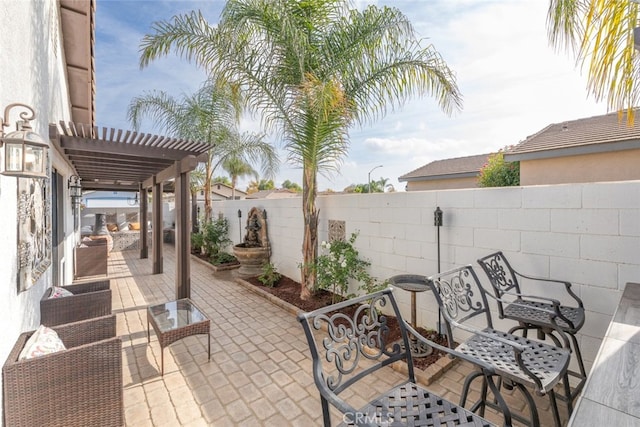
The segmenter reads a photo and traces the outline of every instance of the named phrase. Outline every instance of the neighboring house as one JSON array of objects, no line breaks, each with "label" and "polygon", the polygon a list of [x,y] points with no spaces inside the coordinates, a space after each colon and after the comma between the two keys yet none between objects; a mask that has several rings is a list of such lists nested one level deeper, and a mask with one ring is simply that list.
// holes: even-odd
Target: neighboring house
[{"label": "neighboring house", "polygon": [[[221,183],[213,183],[211,186],[211,201],[232,200],[233,196],[233,189],[231,186]],[[235,190],[235,199],[240,200],[245,199],[247,193],[237,188]],[[199,190],[197,200],[199,205],[204,203],[204,190]]]},{"label": "neighboring house", "polygon": [[[226,184],[217,182],[211,185],[211,201],[213,202],[227,200],[232,200],[234,199],[232,187]],[[204,190],[200,190],[197,194],[196,218],[200,218],[204,211],[205,202],[204,195]],[[246,199],[247,193],[237,188],[235,190],[235,200],[241,200]]]},{"label": "neighboring house", "polygon": [[247,194],[246,199],[276,199],[297,197],[301,194],[288,189],[274,189],[272,190],[261,190],[255,193]]},{"label": "neighboring house", "polygon": [[627,115],[609,114],[553,124],[546,127],[505,152],[503,157],[507,161],[520,161],[520,185],[532,185],[634,180],[640,179],[640,122],[637,117],[634,125],[627,125]]},{"label": "neighboring house", "polygon": [[478,179],[481,168],[487,163],[488,157],[492,154],[482,154],[478,155],[439,160],[430,163],[399,177],[398,181],[407,183],[405,187],[406,191],[433,190],[449,189],[472,188],[478,187]]}]

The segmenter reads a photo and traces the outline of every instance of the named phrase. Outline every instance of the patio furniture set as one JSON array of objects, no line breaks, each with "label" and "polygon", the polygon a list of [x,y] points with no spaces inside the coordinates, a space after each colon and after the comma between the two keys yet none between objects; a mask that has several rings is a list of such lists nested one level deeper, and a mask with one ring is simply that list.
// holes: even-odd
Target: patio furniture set
[{"label": "patio furniture set", "polygon": [[[42,326],[38,330],[21,333],[2,368],[3,384],[3,421],[5,426],[87,426],[91,425],[110,426],[124,426],[123,402],[122,341],[116,334],[116,316],[112,312],[111,288],[109,279],[92,282],[77,283],[64,287],[47,289],[40,302]],[[55,341],[55,351],[48,350]]]},{"label": "patio furniture set", "polygon": [[[512,419],[533,426],[540,426],[538,411],[531,393],[548,396],[555,426],[562,426],[556,399],[564,400],[570,417],[574,400],[584,386],[586,374],[575,334],[580,330],[585,320],[583,303],[572,290],[569,282],[524,275],[513,269],[502,252],[497,252],[477,260],[491,283],[491,293],[483,287],[472,266],[468,265],[431,276],[403,275],[390,279],[391,283],[400,283],[414,292],[424,290],[416,288],[420,283],[431,289],[444,317],[446,333],[450,348],[444,348],[422,336],[401,317],[391,288],[336,304],[297,316],[305,331],[313,362],[314,381],[320,393],[325,427],[331,425],[329,405],[335,406],[342,415],[342,425],[373,426],[393,425],[420,426],[488,426],[493,424],[483,419],[487,407],[501,412],[505,426],[512,426]],[[437,348],[476,367],[464,380],[459,405],[449,402],[416,384],[413,370],[411,349],[416,348],[415,341],[423,347]],[[403,359],[408,367],[407,381],[389,390],[362,408],[355,409],[340,394],[370,373]],[[575,302],[575,306],[564,305],[554,298],[522,294],[521,279],[561,285]],[[519,390],[528,406],[528,418],[512,412],[502,395],[502,390]],[[512,320],[517,323],[507,332],[494,329],[488,301],[497,302],[499,318]],[[397,317],[402,337],[401,342],[389,342],[387,320],[384,311]],[[477,379],[481,381],[479,399],[468,407],[467,400],[472,383]],[[454,329],[465,331],[467,338],[454,348]],[[571,353],[575,355],[578,371],[569,371]],[[578,384],[571,390],[569,376],[578,378]],[[537,340],[527,338],[529,329],[537,332]],[[548,336],[552,342],[542,342]],[[355,311],[344,311],[355,306]],[[562,391],[556,394],[557,385]],[[522,337],[514,334],[520,330]]]},{"label": "patio furniture set", "polygon": [[[391,288],[298,315],[306,336],[313,361],[313,377],[320,394],[324,425],[331,426],[329,404],[342,412],[342,425],[372,426],[393,425],[438,426],[443,425],[494,426],[484,418],[487,406],[502,413],[505,426],[511,426],[513,419],[535,426],[540,425],[537,409],[530,391],[548,396],[556,427],[561,425],[556,398],[564,400],[570,416],[574,400],[584,385],[586,375],[576,337],[585,320],[583,303],[572,291],[568,282],[526,276],[513,269],[501,251],[477,260],[489,279],[493,293],[487,292],[470,264],[428,277],[405,274],[392,280],[415,293],[424,290],[404,282],[407,277],[430,288],[444,316],[446,334],[451,348],[444,347],[420,335],[415,328],[415,313],[411,325],[402,318]],[[20,335],[3,367],[3,421],[6,426],[84,426],[89,425],[124,426],[121,339],[116,336],[115,315],[111,313],[111,292],[109,279],[47,289],[41,301],[41,323],[53,329],[64,345],[63,350],[25,359],[24,352],[39,347],[30,346],[30,339],[40,334],[40,328]],[[210,361],[210,322],[191,300],[183,299],[147,307],[147,333],[149,342],[151,326],[156,333],[161,349],[160,374],[164,375],[164,348],[174,342],[190,335],[205,334],[209,337],[208,353]],[[437,349],[476,367],[464,381],[459,404],[452,403],[417,384],[412,361],[416,349]],[[373,372],[401,361],[407,364],[407,380],[396,385],[358,410],[342,398],[342,393]],[[554,299],[522,294],[521,278],[562,285],[577,305],[567,306]],[[530,418],[526,419],[511,411],[500,392],[517,388],[528,404]],[[494,329],[488,299],[497,302],[499,318],[515,320],[516,324],[507,332]],[[384,311],[397,317],[401,336],[400,342],[388,342],[389,328]],[[468,407],[466,402],[472,382],[481,380],[479,399]],[[468,338],[454,348],[453,329],[466,330]],[[576,358],[578,372],[569,371],[568,367],[572,351]],[[527,338],[528,330],[536,330],[539,341]],[[569,376],[578,378],[578,385],[571,390]],[[562,385],[562,392],[556,396],[557,385]],[[548,336],[553,344],[541,342]]]}]

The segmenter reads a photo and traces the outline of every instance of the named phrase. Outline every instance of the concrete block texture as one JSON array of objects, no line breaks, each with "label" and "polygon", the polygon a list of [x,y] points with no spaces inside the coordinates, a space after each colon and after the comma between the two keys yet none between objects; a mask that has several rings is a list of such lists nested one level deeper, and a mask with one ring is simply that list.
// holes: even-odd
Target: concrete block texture
[{"label": "concrete block texture", "polygon": [[[356,245],[362,257],[371,261],[370,273],[382,280],[396,274],[417,274],[430,275],[437,272],[437,228],[433,224],[433,212],[438,205],[444,212],[443,225],[440,229],[440,247],[441,271],[467,264],[476,265],[476,259],[495,251],[503,250],[516,270],[532,275],[562,279],[574,283],[574,290],[583,299],[588,311],[587,323],[578,338],[583,342],[588,342],[593,350],[585,349],[585,359],[589,361],[595,356],[596,344],[601,339],[626,282],[639,281],[640,274],[640,181],[626,182],[534,186],[504,189],[474,189],[406,192],[390,194],[325,195],[318,197],[319,221],[318,242],[328,239],[328,220],[345,220],[347,235],[356,230],[360,232]],[[301,250],[304,226],[300,198],[274,200],[247,200],[217,202],[216,211],[222,211],[230,221],[230,237],[235,240],[239,236],[237,209],[245,212],[252,206],[264,207],[268,213],[269,236],[273,250],[271,260],[283,274],[296,278],[300,277]],[[418,315],[422,322],[435,326],[436,309],[426,293],[419,298]],[[569,302],[561,290],[525,283],[527,293],[537,292]],[[489,285],[479,267],[475,267],[482,282]]]}]

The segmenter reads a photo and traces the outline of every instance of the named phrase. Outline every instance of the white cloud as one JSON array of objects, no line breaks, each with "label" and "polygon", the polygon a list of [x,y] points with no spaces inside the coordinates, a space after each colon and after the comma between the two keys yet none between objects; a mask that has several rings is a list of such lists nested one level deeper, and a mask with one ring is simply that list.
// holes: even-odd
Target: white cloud
[{"label": "white cloud", "polygon": [[[318,176],[320,188],[339,190],[353,183],[365,183],[369,169],[381,163],[385,166],[374,172],[390,179],[396,189],[404,188],[398,177],[434,160],[485,153],[516,143],[551,123],[606,113],[606,107],[586,98],[586,82],[567,53],[555,53],[547,42],[545,25],[548,0],[357,0],[358,8],[372,4],[396,6],[407,15],[425,42],[432,43],[455,72],[464,100],[463,111],[450,117],[441,112],[433,99],[426,97],[413,100],[399,110],[391,113],[374,125],[350,130],[350,151],[338,174],[329,178]],[[97,17],[97,80],[98,124],[128,128],[125,115],[130,99],[146,90],[164,89],[176,96],[197,89],[205,74],[174,56],[170,56],[141,71],[138,67],[138,48],[142,35],[149,31],[150,23],[200,7],[213,22],[217,17],[224,2],[153,1],[119,2],[98,0]],[[284,165],[275,181],[279,184],[287,179],[301,184],[301,170]],[[259,131],[259,120],[245,117],[240,129]]]}]

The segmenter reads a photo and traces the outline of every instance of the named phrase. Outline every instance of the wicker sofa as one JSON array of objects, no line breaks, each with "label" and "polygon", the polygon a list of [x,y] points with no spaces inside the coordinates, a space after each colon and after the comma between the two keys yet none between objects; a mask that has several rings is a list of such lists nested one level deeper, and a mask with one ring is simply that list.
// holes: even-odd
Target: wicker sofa
[{"label": "wicker sofa", "polygon": [[73,293],[75,295],[58,298],[50,298],[53,287],[46,290],[40,302],[41,324],[48,326],[53,326],[111,314],[112,308],[112,292],[110,288],[110,279],[68,285],[63,288]]},{"label": "wicker sofa", "polygon": [[3,411],[4,425],[13,427],[52,426],[80,427],[91,426],[124,426],[121,338],[116,337],[116,315],[111,315],[53,327],[67,349],[31,359],[18,361],[18,357],[26,342],[35,331],[21,333],[2,368],[3,388]]}]

